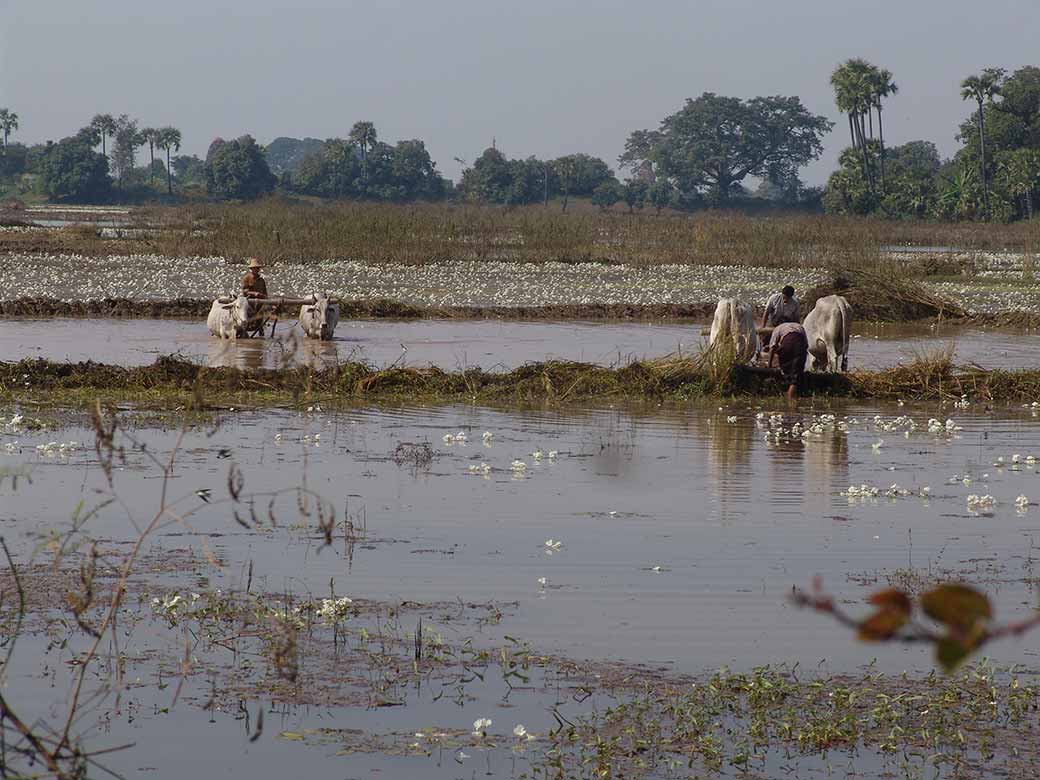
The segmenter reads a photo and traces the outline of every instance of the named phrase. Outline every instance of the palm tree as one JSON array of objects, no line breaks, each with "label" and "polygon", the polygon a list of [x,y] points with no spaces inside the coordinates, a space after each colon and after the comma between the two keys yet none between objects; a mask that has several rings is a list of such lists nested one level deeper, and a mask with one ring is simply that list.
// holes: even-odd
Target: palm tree
[{"label": "palm tree", "polygon": [[375,144],[377,140],[377,134],[374,123],[366,121],[358,121],[353,126],[349,135],[350,140],[357,144],[361,148],[363,177],[367,182],[367,158],[368,152]]},{"label": "palm tree", "polygon": [[961,96],[963,100],[974,99],[977,104],[977,115],[979,130],[980,152],[980,177],[983,189],[983,200],[986,216],[989,217],[990,209],[986,171],[985,131],[984,118],[984,103],[992,101],[993,97],[999,94],[1005,72],[1002,68],[986,68],[980,74],[967,77],[961,83]]},{"label": "palm tree", "polygon": [[875,70],[872,81],[873,95],[873,107],[877,110],[879,138],[881,183],[883,191],[885,188],[885,153],[882,117],[882,99],[898,93],[898,86],[893,80],[893,74],[889,70],[881,68]]},{"label": "palm tree", "polygon": [[107,156],[106,143],[106,138],[111,136],[118,130],[116,121],[112,115],[108,114],[99,114],[94,116],[89,126],[96,130],[101,139],[102,151],[103,156]]},{"label": "palm tree", "polygon": [[[848,115],[852,146],[860,153],[863,177],[871,192],[875,191],[873,172],[869,157],[867,141],[868,128],[864,120],[870,115],[874,104],[873,91],[874,74],[877,68],[861,58],[853,58],[839,65],[832,74],[831,81],[835,94],[836,103],[840,111]],[[872,137],[872,125],[870,131]]]},{"label": "palm tree", "polygon": [[180,130],[170,126],[157,129],[155,145],[166,151],[167,163],[168,193],[172,195],[172,173],[170,155],[171,148],[175,151],[179,151],[180,145],[182,139]]},{"label": "palm tree", "polygon": [[0,110],[0,129],[3,133],[3,148],[5,155],[7,150],[9,134],[18,129],[18,115],[5,107]]},{"label": "palm tree", "polygon": [[149,178],[149,182],[152,183],[154,179],[154,151],[155,145],[158,139],[158,129],[149,127],[141,130],[140,135],[141,139],[148,144],[150,155]]}]

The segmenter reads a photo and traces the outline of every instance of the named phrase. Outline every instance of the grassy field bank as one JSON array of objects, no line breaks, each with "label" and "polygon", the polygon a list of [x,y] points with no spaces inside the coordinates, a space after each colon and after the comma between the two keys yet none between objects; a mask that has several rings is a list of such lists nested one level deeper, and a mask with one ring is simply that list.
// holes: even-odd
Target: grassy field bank
[{"label": "grassy field bank", "polygon": [[[169,256],[220,256],[235,260],[255,255],[270,261],[342,259],[379,263],[426,263],[460,259],[535,262],[602,262],[636,264],[718,264],[774,267],[875,265],[882,247],[903,246],[955,247],[971,252],[1016,251],[1034,253],[1040,250],[1040,220],[1006,225],[890,221],[813,215],[748,216],[739,213],[710,211],[690,215],[601,212],[563,213],[538,206],[509,209],[463,205],[390,205],[355,203],[310,203],[273,198],[259,203],[230,205],[210,204],[134,209],[128,217],[128,227],[141,232],[104,231],[92,225],[78,225],[59,230],[0,233],[0,251],[70,251],[92,254],[148,251]],[[31,216],[14,212],[0,215],[0,224],[32,224]],[[921,262],[923,272],[935,260]]]},{"label": "grassy field bank", "polygon": [[[680,402],[711,397],[777,397],[783,389],[778,373],[692,357],[671,356],[614,367],[559,361],[529,364],[508,372],[489,372],[478,368],[449,372],[436,368],[391,367],[378,370],[360,362],[348,362],[326,369],[293,368],[245,371],[233,368],[208,368],[174,357],[164,357],[147,367],[126,367],[94,363],[62,363],[39,359],[0,364],[0,399],[56,405],[91,405],[97,400],[137,403],[160,408],[193,407],[222,404],[276,406],[320,402],[327,405],[381,402],[396,403],[463,403],[527,405],[593,404],[620,401]],[[808,394],[838,398],[921,401],[954,401],[967,397],[974,401],[999,403],[1030,402],[1040,398],[1040,370],[989,370],[956,367],[946,353],[923,356],[913,363],[879,371],[856,371],[843,375],[807,373]]]}]

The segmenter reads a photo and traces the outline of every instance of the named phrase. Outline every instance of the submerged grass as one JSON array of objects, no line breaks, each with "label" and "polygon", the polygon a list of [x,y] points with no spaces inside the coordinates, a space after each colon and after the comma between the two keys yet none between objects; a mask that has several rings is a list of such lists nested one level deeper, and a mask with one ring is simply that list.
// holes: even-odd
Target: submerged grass
[{"label": "submerged grass", "polygon": [[[178,357],[163,357],[150,366],[126,367],[89,362],[73,364],[38,359],[0,365],[0,398],[48,404],[91,405],[98,397],[107,401],[128,401],[159,408],[182,406],[198,409],[223,402],[274,406],[319,400],[324,403],[469,403],[529,405],[558,405],[620,400],[646,400],[678,402],[705,397],[778,395],[783,388],[777,371],[735,364],[730,360],[673,355],[611,367],[564,361],[533,362],[507,372],[491,372],[478,368],[449,372],[436,367],[390,367],[378,369],[357,361],[318,370],[305,367],[257,370],[203,367]],[[855,371],[848,374],[807,374],[808,393],[821,396],[932,401],[958,400],[963,396],[986,402],[1032,401],[1040,397],[1040,369],[994,370],[955,367],[948,351],[919,355],[913,363],[878,371]]]}]

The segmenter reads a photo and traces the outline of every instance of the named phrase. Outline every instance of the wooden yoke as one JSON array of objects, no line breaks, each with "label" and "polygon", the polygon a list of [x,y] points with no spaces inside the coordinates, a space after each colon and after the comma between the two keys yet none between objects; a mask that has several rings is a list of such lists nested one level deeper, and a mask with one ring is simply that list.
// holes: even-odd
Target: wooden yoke
[{"label": "wooden yoke", "polygon": [[[283,297],[279,298],[249,298],[250,304],[279,306],[284,305],[312,305],[316,303],[316,298],[290,298]],[[237,299],[225,296],[218,299],[219,303],[229,303]],[[339,303],[339,299],[334,297],[328,299],[330,303]]]}]

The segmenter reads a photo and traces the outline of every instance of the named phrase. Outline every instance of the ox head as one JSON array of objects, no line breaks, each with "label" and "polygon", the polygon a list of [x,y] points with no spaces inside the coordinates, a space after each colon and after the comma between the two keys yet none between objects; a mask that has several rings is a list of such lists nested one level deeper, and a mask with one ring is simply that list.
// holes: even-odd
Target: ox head
[{"label": "ox head", "polygon": [[327,311],[329,303],[329,299],[327,295],[323,293],[313,293],[314,304],[305,305],[305,309],[314,319],[314,324],[319,327],[324,327],[326,323]]},{"label": "ox head", "polygon": [[230,312],[233,324],[237,327],[243,326],[249,320],[249,299],[244,295],[240,295],[234,300],[220,304],[222,309]]}]

